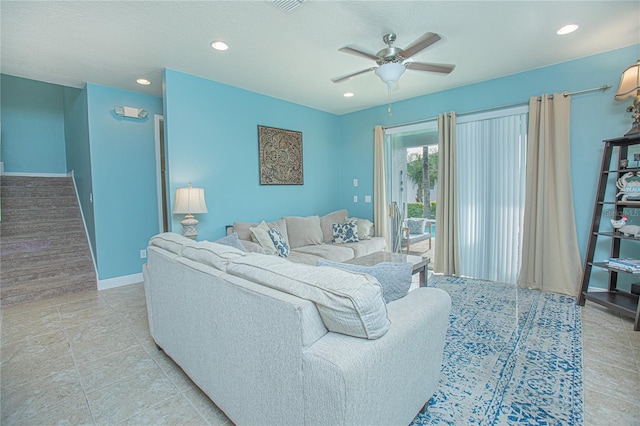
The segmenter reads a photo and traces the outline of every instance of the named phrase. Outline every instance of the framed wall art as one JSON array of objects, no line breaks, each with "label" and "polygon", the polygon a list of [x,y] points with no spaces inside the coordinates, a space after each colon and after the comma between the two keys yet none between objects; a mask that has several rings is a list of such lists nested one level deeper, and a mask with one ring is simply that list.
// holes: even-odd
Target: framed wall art
[{"label": "framed wall art", "polygon": [[258,125],[259,161],[260,185],[303,185],[303,166],[302,133],[297,131],[286,130]]}]

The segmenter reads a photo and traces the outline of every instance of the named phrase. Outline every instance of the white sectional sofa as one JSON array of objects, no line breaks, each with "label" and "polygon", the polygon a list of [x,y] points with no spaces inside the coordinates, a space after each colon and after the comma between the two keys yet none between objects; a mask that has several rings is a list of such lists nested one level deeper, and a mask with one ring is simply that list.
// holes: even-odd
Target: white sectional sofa
[{"label": "white sectional sofa", "polygon": [[[343,262],[375,252],[386,250],[385,238],[372,236],[373,231],[372,224],[368,220],[352,218],[348,218],[348,212],[345,208],[322,216],[309,216],[303,217],[285,216],[279,220],[267,223],[268,228],[277,227],[290,247],[288,259],[294,262],[315,265],[320,258],[337,262]],[[264,249],[252,236],[251,228],[256,227],[260,223],[248,222],[234,222],[233,227],[229,232],[236,232],[241,242],[248,251],[264,253]],[[359,235],[358,242],[340,243],[333,243],[333,224],[341,224],[354,219],[356,220]]]},{"label": "white sectional sofa", "polygon": [[408,425],[437,390],[446,331],[449,322],[450,298],[446,292],[433,288],[420,288],[397,300],[385,305],[379,281],[369,275],[290,262],[280,257],[245,252],[229,246],[208,242],[196,242],[177,234],[166,233],[152,237],[148,249],[148,261],[143,270],[151,337],[236,425]]}]

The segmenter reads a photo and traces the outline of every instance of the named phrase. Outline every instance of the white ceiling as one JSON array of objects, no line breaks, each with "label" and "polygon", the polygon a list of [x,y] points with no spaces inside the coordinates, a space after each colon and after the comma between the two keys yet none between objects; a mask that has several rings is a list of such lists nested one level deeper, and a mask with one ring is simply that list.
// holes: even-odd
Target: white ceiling
[{"label": "white ceiling", "polygon": [[[331,1],[309,0],[291,12],[286,12],[266,0],[252,1],[2,1],[0,5],[1,31],[1,73],[80,88],[87,82],[161,96],[162,69],[169,68],[332,113],[340,114],[554,64],[634,44],[640,43],[640,1]],[[427,31],[441,34],[442,40],[414,56],[414,61],[456,64],[456,68],[449,76],[409,70],[400,78],[400,89],[389,96],[385,86],[372,71],[340,84],[332,83],[330,79],[376,65],[373,61],[339,52],[338,48],[348,45],[374,53],[383,48],[382,35],[395,31],[398,47],[406,47]],[[567,36],[556,36],[556,30],[567,23],[579,23],[579,30]],[[209,44],[217,38],[226,41],[230,47],[226,52],[214,51]],[[150,79],[153,85],[144,87],[134,81],[141,76]],[[351,99],[341,96],[347,90],[356,94]]]}]

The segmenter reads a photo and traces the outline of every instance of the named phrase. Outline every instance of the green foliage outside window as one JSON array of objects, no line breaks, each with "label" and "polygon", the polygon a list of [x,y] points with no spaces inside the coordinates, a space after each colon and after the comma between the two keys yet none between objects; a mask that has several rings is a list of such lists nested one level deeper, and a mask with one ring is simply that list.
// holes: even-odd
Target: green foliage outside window
[{"label": "green foliage outside window", "polygon": [[415,202],[410,202],[412,203],[407,203],[407,217],[412,218],[420,218],[424,217],[424,205],[423,203]]}]

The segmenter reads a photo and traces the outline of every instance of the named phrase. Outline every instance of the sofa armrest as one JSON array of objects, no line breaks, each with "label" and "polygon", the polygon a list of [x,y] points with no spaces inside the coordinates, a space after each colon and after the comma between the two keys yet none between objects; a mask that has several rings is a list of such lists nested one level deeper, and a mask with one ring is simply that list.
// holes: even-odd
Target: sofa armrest
[{"label": "sofa armrest", "polygon": [[333,333],[326,334],[304,352],[304,365],[305,411],[310,424],[409,424],[428,400],[436,392],[440,374],[446,331],[448,327],[451,299],[444,290],[433,288],[420,288],[410,292],[405,297],[388,304],[388,311],[391,327],[385,336],[370,341]]}]

